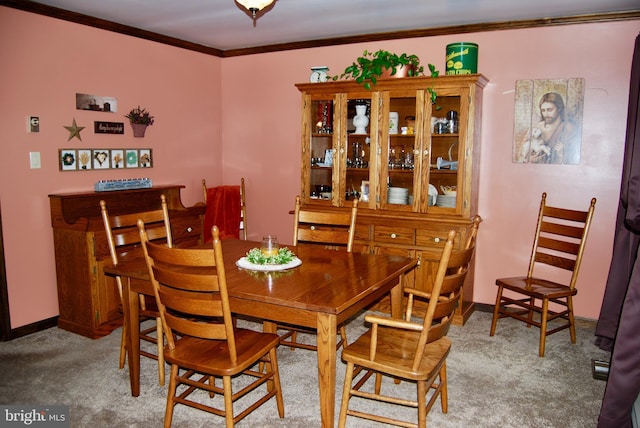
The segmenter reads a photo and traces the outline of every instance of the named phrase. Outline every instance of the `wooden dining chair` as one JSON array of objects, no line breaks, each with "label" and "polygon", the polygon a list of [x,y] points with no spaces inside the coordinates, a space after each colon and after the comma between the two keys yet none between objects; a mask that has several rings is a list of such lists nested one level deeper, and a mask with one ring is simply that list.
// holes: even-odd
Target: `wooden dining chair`
[{"label": "wooden dining chair", "polygon": [[[239,189],[240,195],[240,224],[239,228],[240,232],[240,238],[246,240],[247,240],[247,227],[246,204],[245,179],[241,178]],[[212,188],[207,188],[206,180],[202,178],[202,187],[204,200],[205,206]]]},{"label": "wooden dining chair", "polygon": [[[294,212],[294,226],[293,245],[315,245],[334,250],[341,250],[352,252],[355,233],[355,225],[357,216],[358,200],[354,200],[350,211],[321,211],[303,208],[301,204],[301,198],[297,195]],[[286,332],[281,335],[281,344],[287,345],[293,349],[299,348],[317,351],[317,346],[298,341],[297,333],[315,334],[313,330],[296,326],[279,324],[278,328],[285,328]],[[337,350],[347,343],[346,330],[344,324],[338,327],[340,338],[335,345]]]},{"label": "wooden dining chair", "polygon": [[[427,415],[439,396],[443,414],[448,412],[448,402],[446,372],[446,359],[452,343],[446,336],[454,316],[463,284],[469,269],[475,247],[473,242],[469,248],[453,251],[456,230],[450,230],[443,250],[432,289],[429,293],[411,288],[404,288],[403,292],[407,295],[407,306],[403,320],[390,317],[370,314],[365,315],[365,322],[370,323],[372,327],[353,343],[343,348],[342,357],[347,365],[338,427],[345,427],[347,415],[374,421],[402,426],[425,427]],[[363,399],[416,408],[418,413],[416,422],[396,419],[375,410],[367,413],[357,401],[350,409],[350,399],[355,396]],[[399,380],[416,382],[417,398],[413,400],[397,392]],[[426,312],[423,318],[413,315],[413,307],[419,301],[428,302]],[[385,378],[389,381],[382,394],[382,383]],[[374,381],[369,382],[373,374]]]},{"label": "wooden dining chair", "polygon": [[[149,226],[149,239],[166,243],[170,248],[172,244],[172,238],[167,205],[165,195],[161,195],[161,208],[157,210],[119,215],[110,215],[104,200],[99,201],[111,258],[113,264],[117,265],[122,257],[126,257],[132,250],[140,246],[140,237],[137,227],[137,219],[141,219]],[[158,351],[154,354],[141,349],[139,355],[158,360],[159,385],[164,385],[165,377],[165,366],[163,354],[164,343],[162,325],[154,298],[147,301],[141,294],[139,311],[141,323],[150,319],[156,320],[154,327],[140,329],[140,339],[155,344]],[[120,350],[119,367],[123,369],[126,357],[126,337],[127,333],[126,324],[123,324]],[[115,277],[119,293],[122,301],[122,279],[119,275]]]},{"label": "wooden dining chair", "polygon": [[[518,277],[500,278],[495,281],[498,288],[490,332],[490,336],[495,335],[498,318],[510,317],[540,329],[539,344],[539,356],[544,358],[546,336],[568,328],[572,344],[576,342],[575,324],[572,299],[577,293],[576,283],[597,199],[593,197],[587,210],[583,211],[547,206],[546,201],[547,194],[543,192],[527,275]],[[566,275],[567,270],[570,275],[566,283],[548,279],[551,274]],[[544,268],[544,277],[537,274]],[[511,294],[506,297],[505,290]]]},{"label": "wooden dining chair", "polygon": [[[231,427],[275,395],[279,417],[284,417],[284,408],[276,352],[280,337],[273,333],[265,333],[234,327],[228,296],[223,254],[218,228],[212,227],[212,249],[187,249],[171,248],[149,242],[144,222],[139,221],[138,226],[148,268],[167,339],[164,356],[171,366],[164,424],[167,428],[171,426],[175,405],[181,404],[225,417],[226,427]],[[224,405],[213,401],[215,394],[222,394]],[[234,412],[234,403],[240,400],[243,411]],[[211,401],[206,401],[207,395],[191,394],[199,390],[207,392]],[[216,386],[215,380],[219,377],[223,378],[222,387]],[[264,394],[258,394],[261,384],[264,388]],[[240,387],[234,394],[233,384]],[[265,369],[256,370],[258,364]]]}]

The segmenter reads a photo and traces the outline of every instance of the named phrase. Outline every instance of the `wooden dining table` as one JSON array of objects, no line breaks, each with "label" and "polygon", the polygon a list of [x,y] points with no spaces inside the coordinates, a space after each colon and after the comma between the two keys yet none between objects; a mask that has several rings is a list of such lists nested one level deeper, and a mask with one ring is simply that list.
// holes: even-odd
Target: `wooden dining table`
[{"label": "wooden dining table", "polygon": [[[251,248],[261,247],[259,242],[236,240],[224,240],[222,244],[224,256],[226,277],[231,310],[235,314],[263,320],[265,331],[275,332],[277,323],[286,323],[315,329],[317,333],[318,382],[322,427],[334,427],[335,406],[337,326],[353,317],[365,308],[390,293],[392,316],[400,318],[402,314],[402,283],[404,274],[416,266],[416,259],[394,255],[377,255],[343,252],[306,245],[289,247],[302,262],[300,266],[288,270],[267,272],[242,269],[236,265],[236,261],[243,257]],[[115,266],[105,266],[104,271],[106,275],[121,276],[123,285],[123,311],[127,328],[128,354],[131,394],[137,397],[140,392],[139,294],[154,295],[144,257],[137,256],[130,258],[124,258]]]}]

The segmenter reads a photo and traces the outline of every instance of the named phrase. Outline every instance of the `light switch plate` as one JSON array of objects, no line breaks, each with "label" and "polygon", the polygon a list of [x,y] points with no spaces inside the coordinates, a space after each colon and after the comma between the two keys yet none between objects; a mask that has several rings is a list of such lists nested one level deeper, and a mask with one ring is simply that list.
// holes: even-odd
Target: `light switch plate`
[{"label": "light switch plate", "polygon": [[37,169],[41,168],[41,156],[40,152],[31,152],[29,153],[30,157],[30,165],[31,169]]}]

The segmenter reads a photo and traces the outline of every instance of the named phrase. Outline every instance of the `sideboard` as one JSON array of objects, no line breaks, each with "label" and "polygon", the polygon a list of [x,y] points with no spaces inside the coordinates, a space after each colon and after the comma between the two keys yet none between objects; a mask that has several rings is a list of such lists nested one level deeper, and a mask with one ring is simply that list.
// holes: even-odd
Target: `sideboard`
[{"label": "sideboard", "polygon": [[[121,214],[160,209],[161,193],[167,200],[174,244],[178,246],[189,246],[198,244],[202,238],[202,220],[206,207],[201,204],[185,208],[180,198],[181,185],[173,185],[131,190],[104,192],[49,194],[54,243],[59,309],[58,327],[91,338],[98,338],[106,335],[122,324],[121,303],[114,278],[104,275],[103,267],[111,263],[108,245],[98,201],[105,200],[110,214]],[[132,251],[141,251],[137,248]]]}]

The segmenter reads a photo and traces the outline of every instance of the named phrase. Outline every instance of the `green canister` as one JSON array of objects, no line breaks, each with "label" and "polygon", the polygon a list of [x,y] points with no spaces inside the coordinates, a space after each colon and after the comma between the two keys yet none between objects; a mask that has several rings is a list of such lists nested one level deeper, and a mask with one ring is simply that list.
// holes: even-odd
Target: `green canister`
[{"label": "green canister", "polygon": [[446,75],[456,75],[473,74],[477,73],[478,44],[466,42],[459,42],[446,45]]}]

